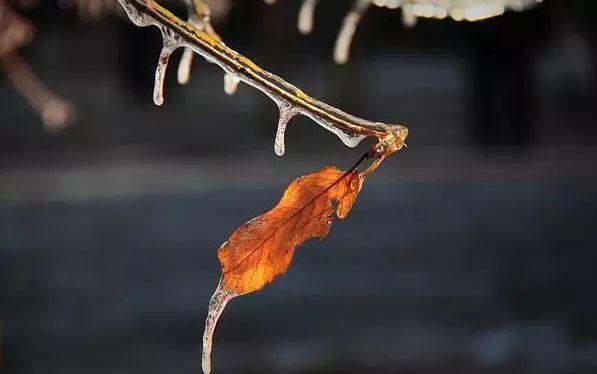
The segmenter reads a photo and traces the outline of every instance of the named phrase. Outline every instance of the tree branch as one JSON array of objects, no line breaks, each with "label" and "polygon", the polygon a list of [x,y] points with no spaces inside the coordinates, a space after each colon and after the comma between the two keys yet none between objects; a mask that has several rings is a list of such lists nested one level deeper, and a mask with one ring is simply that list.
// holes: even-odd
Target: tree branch
[{"label": "tree branch", "polygon": [[[404,147],[408,132],[407,128],[401,125],[369,121],[346,113],[332,106],[311,97],[298,88],[261,68],[247,58],[231,49],[208,33],[180,19],[152,0],[119,0],[132,22],[141,27],[154,25],[159,28],[165,41],[156,72],[156,84],[159,99],[165,68],[170,54],[178,48],[189,48],[201,55],[207,60],[220,66],[224,71],[237,79],[262,91],[276,103],[280,110],[280,118],[275,148],[278,155],[284,154],[283,140],[285,125],[295,115],[305,115],[335,134],[349,147],[354,147],[365,137],[377,137],[377,142],[372,148],[372,153],[381,159]],[[155,103],[161,103],[160,99]]]}]

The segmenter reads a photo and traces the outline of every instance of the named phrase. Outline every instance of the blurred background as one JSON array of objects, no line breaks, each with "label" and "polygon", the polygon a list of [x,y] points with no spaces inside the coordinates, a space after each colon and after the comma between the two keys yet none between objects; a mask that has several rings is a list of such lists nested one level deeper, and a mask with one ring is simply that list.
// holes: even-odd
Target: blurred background
[{"label": "blurred background", "polygon": [[[339,67],[331,61],[333,43],[350,1],[321,1],[313,34],[304,38],[295,28],[300,0],[286,0],[270,7],[257,0],[234,1],[226,18],[214,25],[227,44],[318,98],[364,118],[404,123],[410,128],[409,147],[386,162],[367,182],[349,218],[335,224],[325,242],[311,241],[298,249],[289,273],[263,291],[231,301],[215,334],[213,365],[216,373],[597,373],[597,253],[597,155],[596,4],[592,1],[545,0],[538,8],[477,23],[421,20],[413,30],[402,27],[400,12],[373,8],[367,13],[355,37],[350,63]],[[243,84],[232,98],[224,94],[221,70],[197,58],[188,87],[176,84],[177,53],[168,72],[164,105],[156,108],[151,101],[154,67],[162,43],[156,29],[138,29],[120,15],[87,23],[53,1],[23,13],[37,28],[35,40],[21,51],[48,86],[73,103],[79,113],[73,125],[56,134],[47,134],[40,119],[4,76],[0,78],[0,273],[1,373],[199,373],[201,338],[208,301],[221,274],[215,251],[238,225],[271,208],[291,179],[331,164],[347,169],[369,147],[366,141],[356,150],[346,148],[333,135],[305,118],[295,118],[287,132],[286,155],[280,159],[272,151],[278,109],[264,95]]]}]

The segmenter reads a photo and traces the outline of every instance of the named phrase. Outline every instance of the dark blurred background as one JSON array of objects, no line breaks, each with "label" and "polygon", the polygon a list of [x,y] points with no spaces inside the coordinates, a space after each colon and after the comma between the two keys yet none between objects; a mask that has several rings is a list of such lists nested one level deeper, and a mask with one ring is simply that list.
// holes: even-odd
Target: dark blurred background
[{"label": "dark blurred background", "polygon": [[[597,260],[597,139],[596,114],[597,4],[593,1],[546,1],[538,8],[474,24],[422,19],[414,29],[403,28],[399,11],[371,9],[355,36],[350,63],[340,67],[331,62],[332,46],[350,1],[322,1],[317,11],[315,32],[301,37],[295,27],[300,0],[285,0],[270,8],[258,0],[236,1],[226,19],[215,25],[228,44],[316,97],[365,118],[405,123],[411,130],[408,149],[396,155],[369,178],[349,218],[336,224],[325,242],[311,241],[299,248],[289,273],[261,292],[231,301],[216,331],[213,362],[216,373],[597,373]],[[294,119],[287,133],[287,154],[279,159],[272,151],[278,109],[263,95],[242,84],[234,97],[224,95],[222,71],[198,58],[188,87],[175,83],[178,52],[167,75],[165,106],[156,108],[151,101],[154,65],[161,45],[157,29],[137,29],[123,17],[108,17],[95,22],[82,22],[73,10],[64,10],[49,0],[26,14],[37,26],[37,37],[22,52],[48,85],[75,104],[79,117],[74,125],[53,136],[44,131],[41,121],[5,78],[0,79],[0,308],[2,373],[199,373],[201,337],[208,301],[221,272],[215,254],[218,247],[238,225],[272,207],[289,181],[331,163],[346,169],[367,149],[366,141],[356,151],[344,147],[337,138],[305,118]]]}]

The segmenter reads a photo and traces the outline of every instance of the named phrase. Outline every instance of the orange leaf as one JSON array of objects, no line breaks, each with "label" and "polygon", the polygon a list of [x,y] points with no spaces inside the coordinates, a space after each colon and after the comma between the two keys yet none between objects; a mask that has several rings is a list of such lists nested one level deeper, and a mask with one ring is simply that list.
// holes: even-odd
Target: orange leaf
[{"label": "orange leaf", "polygon": [[229,300],[234,297],[259,290],[272,281],[278,276],[286,272],[292,260],[295,248],[307,240],[314,237],[323,238],[328,235],[334,213],[340,220],[347,216],[362,186],[365,177],[353,167],[350,171],[344,172],[332,166],[328,166],[317,172],[298,178],[288,186],[278,204],[268,212],[247,222],[235,230],[229,239],[218,249],[218,257],[222,266],[222,278],[211,300],[203,340],[203,371],[208,374],[211,370],[210,359],[213,332],[218,319]]},{"label": "orange leaf", "polygon": [[240,226],[220,248],[218,252],[218,257],[222,265],[222,287],[239,295],[259,290],[288,269],[296,246],[313,237],[323,238],[328,234],[333,213],[342,219],[347,215],[362,185],[362,180],[357,171],[345,173],[333,167],[326,167],[318,172],[299,178],[289,185],[279,203],[268,212]]}]

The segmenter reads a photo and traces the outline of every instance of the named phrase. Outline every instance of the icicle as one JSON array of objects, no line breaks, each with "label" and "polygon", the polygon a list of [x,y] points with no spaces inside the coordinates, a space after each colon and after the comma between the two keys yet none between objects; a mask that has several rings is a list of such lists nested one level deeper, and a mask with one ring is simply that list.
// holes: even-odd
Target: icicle
[{"label": "icicle", "polygon": [[283,156],[285,152],[285,133],[288,122],[297,114],[297,111],[292,108],[290,104],[281,101],[278,105],[280,110],[278,125],[275,138],[274,146],[274,150],[277,156]]},{"label": "icicle", "polygon": [[165,45],[164,46],[161,51],[156,69],[155,76],[154,86],[153,97],[154,104],[159,106],[163,104],[164,100],[163,95],[163,89],[166,71],[170,56],[172,52],[171,48],[170,48]]},{"label": "icicle", "polygon": [[415,26],[417,22],[417,15],[415,14],[413,5],[409,3],[404,3],[401,8],[402,14],[402,21],[404,26],[408,28],[411,28]]},{"label": "icicle", "polygon": [[318,0],[304,0],[300,9],[298,21],[298,28],[301,34],[306,35],[312,32],[313,28],[314,13]]},{"label": "icicle", "polygon": [[202,368],[204,374],[209,374],[211,371],[211,355],[213,336],[217,322],[227,304],[230,300],[238,295],[232,291],[226,290],[221,288],[221,280],[210,300],[208,310],[203,337]]},{"label": "icicle", "polygon": [[154,84],[153,98],[154,104],[159,106],[163,104],[164,100],[163,93],[164,82],[167,68],[170,56],[180,45],[174,38],[170,36],[168,32],[162,28],[161,28],[163,39],[163,45],[156,68]]},{"label": "icicle", "polygon": [[336,40],[334,52],[334,61],[338,64],[343,64],[348,61],[349,53],[352,40],[358,25],[361,19],[371,3],[371,0],[356,0],[350,12],[345,16],[341,30]]},{"label": "icicle", "polygon": [[181,43],[178,36],[171,35],[171,32],[162,26],[154,19],[139,11],[130,3],[125,0],[119,0],[119,2],[123,7],[132,23],[138,26],[143,27],[153,25],[157,26],[161,32],[163,40],[163,45],[156,68],[154,84],[153,100],[156,105],[162,105],[164,100],[163,97],[163,88],[166,71],[170,56],[174,50],[181,46]]},{"label": "icicle", "polygon": [[224,76],[224,90],[226,94],[230,95],[234,95],[234,94],[237,90],[238,85],[240,81],[240,79],[235,75],[230,73],[226,73]]},{"label": "icicle", "polygon": [[178,83],[182,85],[186,85],[189,81],[190,77],[190,72],[194,55],[194,53],[190,48],[185,48],[178,67],[177,74],[177,79]]}]

